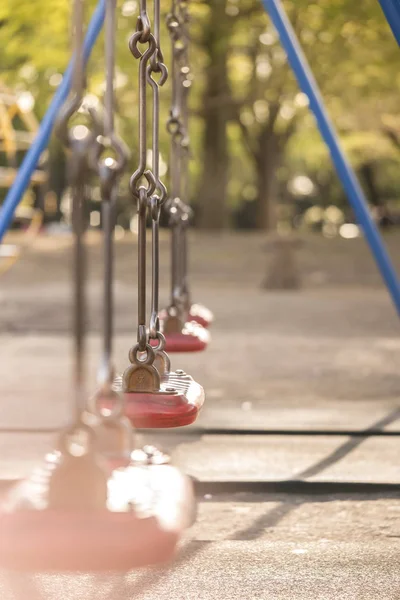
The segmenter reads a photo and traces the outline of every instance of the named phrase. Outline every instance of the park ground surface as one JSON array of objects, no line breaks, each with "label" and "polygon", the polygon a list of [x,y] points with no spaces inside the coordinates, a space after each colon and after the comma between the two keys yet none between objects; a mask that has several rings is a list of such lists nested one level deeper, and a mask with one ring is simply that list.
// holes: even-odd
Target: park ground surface
[{"label": "park ground surface", "polygon": [[[215,312],[210,348],[201,354],[171,356],[173,368],[182,368],[206,387],[207,401],[198,423],[183,430],[138,432],[136,442],[150,441],[171,452],[174,462],[198,480],[199,508],[197,523],[187,532],[176,561],[166,569],[150,569],[121,577],[57,576],[20,577],[3,574],[0,578],[0,600],[76,600],[274,600],[354,600],[397,600],[400,596],[400,384],[399,369],[400,347],[398,318],[363,240],[326,240],[308,236],[297,256],[303,284],[301,291],[273,292],[260,289],[271,255],[262,235],[196,234],[192,236],[191,253],[193,298]],[[0,281],[0,376],[2,428],[44,428],[65,425],[70,415],[71,339],[70,238],[40,236]],[[115,356],[119,371],[127,366],[127,350],[135,342],[136,300],[136,252],[130,236],[117,244]],[[0,433],[0,479],[7,480],[25,476],[51,446],[53,435]],[[90,257],[89,308],[89,382],[94,386],[101,331],[101,248],[97,234],[89,235]],[[161,298],[168,298],[168,240],[164,235],[161,243],[162,281]],[[391,234],[387,241],[400,271],[400,236]],[[8,242],[19,241],[15,234]]]}]

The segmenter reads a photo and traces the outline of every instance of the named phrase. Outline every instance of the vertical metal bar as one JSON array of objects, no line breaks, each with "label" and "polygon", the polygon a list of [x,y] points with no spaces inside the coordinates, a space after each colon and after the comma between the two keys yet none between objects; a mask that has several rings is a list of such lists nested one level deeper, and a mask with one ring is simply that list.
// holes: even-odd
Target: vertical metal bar
[{"label": "vertical metal bar", "polygon": [[[182,106],[182,96],[180,87],[180,76],[176,45],[175,32],[171,36],[171,73],[172,89],[171,118],[175,121],[174,130],[171,134],[170,165],[171,180],[170,183],[170,194],[173,206],[174,200],[181,197],[181,180],[182,158],[181,146],[182,134],[182,116],[181,112]],[[178,222],[174,220],[171,229],[171,305],[176,307],[181,295],[180,287],[181,281],[180,275],[181,267],[181,236],[182,238],[181,226]],[[175,1],[172,4],[172,14],[176,20],[178,31],[180,26],[177,20],[177,7]]]},{"label": "vertical metal bar", "polygon": [[400,283],[384,243],[370,214],[367,203],[359,183],[340,145],[339,139],[326,111],[320,91],[293,29],[284,10],[281,0],[262,0],[263,4],[279,34],[281,42],[286,52],[288,60],[303,91],[308,97],[311,109],[315,115],[320,132],[328,147],[335,167],[357,219],[363,230],[379,270],[391,296],[397,311],[400,317]]},{"label": "vertical metal bar", "polygon": [[[75,353],[75,372],[76,420],[78,421],[85,408],[86,402],[85,387],[85,350],[86,318],[85,286],[86,268],[86,255],[83,237],[85,225],[84,212],[85,182],[78,175],[78,170],[82,172],[82,165],[77,163],[87,160],[85,156],[79,157],[72,152],[69,159],[71,168],[74,174],[74,180],[72,186],[73,199],[72,214],[73,229],[75,236],[73,269],[74,277],[74,331]],[[83,40],[84,0],[74,0],[73,21],[73,29],[75,61],[73,75],[72,92],[81,100],[83,96],[85,83],[85,71],[83,53]]]},{"label": "vertical metal bar", "polygon": [[113,240],[114,226],[115,208],[117,192],[117,188],[113,187],[110,197],[107,201],[102,201],[102,216],[104,240],[103,254],[104,266],[104,326],[104,334],[103,343],[104,359],[107,366],[107,372],[110,376],[110,370],[112,353],[113,335],[113,287],[114,265],[114,247]]},{"label": "vertical metal bar", "polygon": [[[144,188],[140,188],[139,191],[141,196],[138,200],[138,329],[138,336],[141,338],[146,329],[146,223],[147,197]],[[142,340],[140,349],[144,351]]]},{"label": "vertical metal bar", "polygon": [[73,219],[75,236],[73,269],[74,277],[74,333],[75,355],[75,368],[76,420],[78,420],[85,409],[86,403],[86,399],[84,387],[85,383],[85,350],[84,345],[86,329],[86,306],[84,288],[86,272],[86,255],[83,238],[84,232],[84,185],[80,184],[75,187],[73,191]]}]

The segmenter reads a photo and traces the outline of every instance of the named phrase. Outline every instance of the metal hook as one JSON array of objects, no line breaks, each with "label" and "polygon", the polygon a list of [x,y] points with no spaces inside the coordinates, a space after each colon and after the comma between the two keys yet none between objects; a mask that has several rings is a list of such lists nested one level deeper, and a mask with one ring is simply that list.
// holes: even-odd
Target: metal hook
[{"label": "metal hook", "polygon": [[[148,38],[145,42],[141,38],[142,31],[136,31],[130,38],[128,43],[130,51],[136,59],[142,59],[146,61],[151,57],[157,47],[156,42],[154,36],[150,33]],[[148,48],[143,52],[139,51],[138,44],[139,43],[148,43]]]},{"label": "metal hook", "polygon": [[[141,188],[145,190],[147,198],[151,196],[157,187],[157,183],[155,179],[154,175],[151,170],[147,170],[142,174],[141,169],[137,169],[130,179],[130,189],[133,195],[138,199]],[[140,186],[139,187],[136,185],[143,176],[148,182],[148,187]]]}]

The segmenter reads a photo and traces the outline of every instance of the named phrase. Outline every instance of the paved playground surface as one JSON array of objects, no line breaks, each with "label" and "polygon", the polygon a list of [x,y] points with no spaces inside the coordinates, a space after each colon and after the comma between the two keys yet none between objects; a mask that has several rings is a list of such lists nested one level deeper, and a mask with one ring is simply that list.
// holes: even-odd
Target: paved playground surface
[{"label": "paved playground surface", "polygon": [[[400,594],[400,434],[399,369],[400,347],[398,319],[362,241],[308,239],[298,257],[304,285],[300,292],[266,292],[259,289],[269,259],[262,236],[230,235],[215,237],[195,234],[192,247],[194,297],[215,312],[211,347],[203,354],[171,356],[173,366],[189,372],[206,387],[207,403],[198,422],[186,430],[162,432],[149,431],[137,434],[138,442],[150,441],[171,452],[175,463],[198,480],[199,516],[196,524],[187,534],[176,562],[167,568],[128,574],[124,577],[36,577],[32,579],[6,575],[0,578],[0,600],[48,598],[54,600],[195,600],[398,599]],[[70,337],[69,239],[42,237],[1,280],[0,347],[2,427],[52,427],[67,423],[70,412]],[[117,305],[115,353],[119,370],[127,366],[127,351],[134,342],[136,253],[129,238],[117,244]],[[25,475],[52,444],[53,435],[0,433],[0,478],[11,479]],[[94,382],[101,324],[101,251],[97,235],[90,236],[90,299],[89,382]],[[399,257],[400,240],[392,235],[388,241],[395,256]],[[168,268],[168,243],[162,240],[162,264]],[[167,299],[168,289],[165,273],[161,297]]]}]

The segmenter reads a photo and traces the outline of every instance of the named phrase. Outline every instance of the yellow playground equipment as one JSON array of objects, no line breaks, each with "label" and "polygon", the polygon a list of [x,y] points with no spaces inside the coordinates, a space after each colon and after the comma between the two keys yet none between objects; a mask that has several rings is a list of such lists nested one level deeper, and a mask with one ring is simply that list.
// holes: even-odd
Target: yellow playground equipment
[{"label": "yellow playground equipment", "polygon": [[[39,124],[32,110],[34,102],[30,92],[14,93],[0,84],[0,189],[8,188],[13,184],[18,168],[18,154],[28,150],[36,135]],[[28,245],[40,230],[43,220],[43,214],[41,210],[34,207],[34,195],[32,190],[28,190],[19,206],[15,215],[15,220],[26,227],[26,232],[18,245],[4,244],[0,245],[0,275],[9,269],[19,258],[23,249]],[[46,184],[48,177],[47,170],[36,169],[33,174],[31,180],[31,186],[40,186]]]}]

